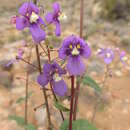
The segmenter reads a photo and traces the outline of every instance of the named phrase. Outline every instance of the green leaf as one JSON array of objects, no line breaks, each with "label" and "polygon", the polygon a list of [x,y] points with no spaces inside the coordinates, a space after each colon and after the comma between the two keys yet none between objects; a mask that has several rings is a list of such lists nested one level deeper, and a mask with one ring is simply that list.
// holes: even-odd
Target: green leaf
[{"label": "green leaf", "polygon": [[[98,130],[93,124],[88,122],[89,121],[82,119],[78,119],[80,120],[73,121],[72,130]],[[65,120],[61,125],[60,130],[67,130],[69,125],[69,121],[67,120]]]},{"label": "green leaf", "polygon": [[65,120],[61,125],[59,130],[68,130],[69,122],[68,120]]},{"label": "green leaf", "polygon": [[8,117],[10,121],[11,120],[17,121],[15,122],[20,126],[24,126],[25,125],[25,121],[23,117],[18,116],[14,115],[12,115]]},{"label": "green leaf", "polygon": [[[21,97],[17,99],[16,103],[21,103],[26,100],[26,97]],[[29,92],[27,98],[30,98],[32,96],[33,92],[31,92],[33,91]]]},{"label": "green leaf", "polygon": [[82,81],[84,85],[87,85],[92,88],[98,93],[101,93],[101,88],[100,87],[96,82],[96,81],[89,76],[87,75],[85,75]]},{"label": "green leaf", "polygon": [[79,119],[80,120],[76,120],[73,124],[73,130],[98,130],[93,124],[88,122],[87,120]]},{"label": "green leaf", "polygon": [[37,128],[32,124],[28,124],[27,125],[26,124],[24,128],[26,129],[24,130],[37,130]]},{"label": "green leaf", "polygon": [[58,101],[54,101],[54,104],[56,108],[64,112],[66,112],[71,111],[69,109],[64,106],[59,102]]}]

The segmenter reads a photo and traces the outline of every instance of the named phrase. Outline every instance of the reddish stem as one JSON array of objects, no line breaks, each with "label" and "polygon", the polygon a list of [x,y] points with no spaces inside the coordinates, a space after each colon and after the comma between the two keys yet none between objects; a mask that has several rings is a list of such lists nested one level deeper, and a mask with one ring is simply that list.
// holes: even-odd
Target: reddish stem
[{"label": "reddish stem", "polygon": [[74,95],[74,76],[71,76],[71,100],[70,107],[70,111],[69,124],[69,130],[72,130],[72,124],[73,118],[72,120],[73,116],[73,109]]},{"label": "reddish stem", "polygon": [[[53,90],[53,88],[51,82],[50,83],[50,87],[52,91],[53,96],[56,101],[58,101],[58,100]],[[48,58],[50,64],[51,61],[51,58],[49,46],[47,45]],[[59,110],[61,116],[63,121],[64,121],[64,116],[61,110]]]},{"label": "reddish stem", "polygon": [[73,121],[74,120],[76,120],[77,113],[78,101],[79,96],[80,82],[78,80],[76,84],[75,96],[74,109]]},{"label": "reddish stem", "polygon": [[[75,98],[74,109],[74,113],[73,120],[76,120],[77,108],[78,104],[79,92],[80,86],[80,82],[79,79],[76,83],[76,89]],[[83,36],[83,24],[84,14],[83,16],[84,8],[84,0],[81,0],[80,9],[80,38],[84,37]]]},{"label": "reddish stem", "polygon": [[[50,114],[48,101],[46,91],[47,90],[43,89],[43,93],[45,100],[46,108],[48,120],[48,123],[49,127],[51,127],[52,123],[51,125],[51,121]],[[39,69],[39,73],[41,74],[42,73],[41,68],[40,58],[39,53],[38,45],[36,45],[36,50],[37,58]],[[50,130],[50,128],[49,129]]]}]

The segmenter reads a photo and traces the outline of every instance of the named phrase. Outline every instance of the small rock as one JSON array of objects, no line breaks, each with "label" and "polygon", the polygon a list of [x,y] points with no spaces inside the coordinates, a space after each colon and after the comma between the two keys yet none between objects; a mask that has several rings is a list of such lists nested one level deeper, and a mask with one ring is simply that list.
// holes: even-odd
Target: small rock
[{"label": "small rock", "polygon": [[121,71],[117,70],[116,69],[115,74],[117,77],[122,77],[122,75],[123,75]]},{"label": "small rock", "polygon": [[36,120],[38,125],[41,126],[46,126],[46,116],[47,116],[46,112],[46,108],[42,108],[44,107],[37,109],[35,113]]}]

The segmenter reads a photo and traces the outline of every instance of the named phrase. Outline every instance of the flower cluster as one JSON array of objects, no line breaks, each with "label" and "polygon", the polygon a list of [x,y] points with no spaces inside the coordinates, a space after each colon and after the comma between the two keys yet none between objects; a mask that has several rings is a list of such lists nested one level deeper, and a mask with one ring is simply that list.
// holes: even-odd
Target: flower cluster
[{"label": "flower cluster", "polygon": [[[48,25],[46,25],[42,18],[39,15],[40,10],[39,9],[36,5],[31,2],[26,2],[19,8],[19,12],[20,16],[12,17],[11,22],[12,23],[16,23],[16,28],[19,30],[23,30],[25,28],[29,28],[31,34],[33,39],[34,40],[36,44],[41,42],[41,41],[45,40],[46,36],[46,34],[44,30]],[[55,24],[56,28],[55,30],[56,36],[60,36],[61,33],[60,28],[60,22],[59,18],[61,13],[59,4],[58,3],[54,3],[53,6],[53,12],[49,13],[45,16],[45,18],[48,24]]]},{"label": "flower cluster", "polygon": [[66,71],[61,68],[55,61],[54,63],[50,64],[48,63],[44,64],[43,69],[43,74],[39,75],[37,79],[37,82],[43,87],[44,87],[50,82],[53,87],[53,89],[56,94],[60,96],[64,96],[67,92],[67,86],[62,77],[62,75],[66,74]]},{"label": "flower cluster", "polygon": [[122,63],[124,64],[122,65],[126,65],[127,57],[125,52],[124,51],[120,51],[120,49],[118,48],[114,49],[106,48],[107,49],[102,48],[97,50],[99,51],[97,52],[98,56],[102,58],[103,59],[105,64],[107,64],[107,65],[112,63],[113,62],[116,55],[116,54],[120,57],[118,58],[121,62]]},{"label": "flower cluster", "polygon": [[27,27],[28,27],[32,35],[34,41],[38,43],[43,40],[45,39],[45,33],[43,29],[41,27],[42,25],[45,26],[45,24],[41,17],[39,15],[39,8],[31,2],[27,2],[25,3],[20,7],[19,12],[20,16],[17,16],[16,21],[16,27],[18,30],[22,30]]}]

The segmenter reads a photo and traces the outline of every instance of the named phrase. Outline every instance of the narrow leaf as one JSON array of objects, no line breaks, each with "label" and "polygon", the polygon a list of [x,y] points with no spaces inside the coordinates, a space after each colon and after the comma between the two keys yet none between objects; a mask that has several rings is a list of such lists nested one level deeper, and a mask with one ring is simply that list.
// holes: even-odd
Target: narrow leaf
[{"label": "narrow leaf", "polygon": [[87,85],[92,88],[98,93],[101,93],[101,88],[100,87],[96,82],[96,81],[89,76],[87,75],[85,75],[82,81],[84,85]]},{"label": "narrow leaf", "polygon": [[12,115],[8,117],[10,121],[11,120],[17,121],[15,122],[20,126],[24,126],[25,125],[25,121],[23,117],[18,116],[14,115]]},{"label": "narrow leaf", "polygon": [[[21,103],[26,100],[26,97],[21,97],[17,99],[16,103]],[[33,92],[31,92],[33,91],[29,92],[27,98],[30,98],[32,96]]]},{"label": "narrow leaf", "polygon": [[68,112],[70,110],[64,106],[59,102],[58,101],[54,101],[54,104],[56,108],[64,112]]}]

